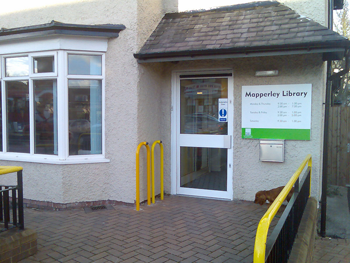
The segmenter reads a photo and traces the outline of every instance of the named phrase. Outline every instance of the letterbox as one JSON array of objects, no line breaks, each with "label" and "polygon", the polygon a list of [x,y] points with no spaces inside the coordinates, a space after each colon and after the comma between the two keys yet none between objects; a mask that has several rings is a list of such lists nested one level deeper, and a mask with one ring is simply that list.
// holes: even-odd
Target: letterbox
[{"label": "letterbox", "polygon": [[259,157],[260,161],[265,162],[284,162],[284,140],[260,140],[259,155]]}]

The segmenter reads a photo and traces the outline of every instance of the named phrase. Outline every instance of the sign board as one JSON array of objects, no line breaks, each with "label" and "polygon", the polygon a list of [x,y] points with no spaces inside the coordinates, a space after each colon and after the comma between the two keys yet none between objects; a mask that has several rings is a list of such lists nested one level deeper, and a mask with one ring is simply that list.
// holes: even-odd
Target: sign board
[{"label": "sign board", "polygon": [[227,122],[228,106],[228,99],[226,98],[219,98],[218,101],[218,121],[221,122]]},{"label": "sign board", "polygon": [[291,85],[272,85],[242,86],[242,138],[248,139],[274,139],[297,140],[310,140],[311,118],[311,102],[312,84],[293,84]]}]

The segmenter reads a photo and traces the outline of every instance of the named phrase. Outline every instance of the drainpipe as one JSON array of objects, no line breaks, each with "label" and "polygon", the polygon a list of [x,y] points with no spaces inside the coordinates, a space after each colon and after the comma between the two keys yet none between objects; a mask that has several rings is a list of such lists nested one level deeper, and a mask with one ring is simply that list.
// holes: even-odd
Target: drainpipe
[{"label": "drainpipe", "polygon": [[323,238],[326,234],[326,220],[327,198],[327,189],[328,167],[328,147],[329,125],[329,113],[331,105],[331,96],[333,92],[333,86],[332,84],[335,79],[338,79],[349,72],[349,51],[347,48],[344,55],[345,57],[345,68],[341,71],[332,75],[331,74],[331,60],[327,60],[327,83],[326,90],[324,124],[324,129],[323,152],[323,163],[322,184],[321,207],[321,226],[320,233]]},{"label": "drainpipe", "polygon": [[[329,125],[329,109],[331,101],[330,95],[331,97],[332,82],[330,81],[331,71],[331,60],[327,60],[327,78],[326,85],[325,104],[324,127],[323,150],[323,160],[322,177],[322,181],[321,206],[321,226],[320,233],[323,238],[326,234],[326,219],[327,197],[327,178],[328,166],[327,168],[328,160],[328,139],[329,133],[328,129]],[[333,0],[328,0],[328,27],[331,31],[333,27],[333,9],[334,5]]]},{"label": "drainpipe", "polygon": [[325,237],[326,231],[326,219],[327,197],[327,178],[328,166],[327,168],[328,160],[328,138],[329,134],[328,130],[329,124],[329,109],[331,101],[330,97],[331,93],[332,83],[329,79],[331,74],[331,60],[327,60],[327,80],[326,89],[325,106],[324,123],[324,127],[323,150],[323,165],[322,172],[323,170],[322,178],[322,182],[321,207],[321,226],[320,233],[322,237]]},{"label": "drainpipe", "polygon": [[[323,238],[326,234],[326,226],[327,194],[328,162],[328,148],[329,126],[329,113],[331,105],[332,85],[333,80],[337,79],[349,72],[349,51],[347,48],[345,51],[345,69],[337,73],[332,75],[331,69],[331,60],[327,60],[327,76],[326,93],[325,102],[324,129],[323,152],[323,165],[322,182],[321,207],[321,226],[320,233]],[[333,27],[333,18],[334,0],[328,0],[328,27],[331,31]]]}]

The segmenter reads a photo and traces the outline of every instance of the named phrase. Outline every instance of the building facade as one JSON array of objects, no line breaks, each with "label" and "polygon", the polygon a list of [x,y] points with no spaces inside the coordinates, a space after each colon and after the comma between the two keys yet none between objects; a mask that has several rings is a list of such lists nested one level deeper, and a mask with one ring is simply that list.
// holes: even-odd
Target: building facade
[{"label": "building facade", "polygon": [[[255,192],[284,185],[308,153],[313,159],[312,196],[320,197],[321,185],[324,98],[326,85],[326,57],[344,56],[349,42],[326,28],[327,1],[308,1],[307,6],[301,6],[291,0],[284,3],[265,1],[205,11],[177,13],[177,1],[58,1],[48,5],[39,3],[30,7],[10,7],[1,11],[0,24],[3,29],[0,33],[2,137],[1,165],[15,165],[24,167],[24,198],[29,202],[58,207],[104,201],[133,203],[135,199],[135,151],[139,142],[162,140],[164,147],[164,185],[166,193],[229,199],[253,200]],[[283,162],[263,161],[259,153],[263,139],[283,142]],[[291,112],[273,107],[262,108],[258,116],[259,107],[254,107],[254,99],[266,105],[300,103],[302,107]],[[141,149],[141,200],[146,200],[146,152]],[[259,72],[275,71],[274,76],[259,76]],[[284,94],[277,100],[270,101],[274,93]],[[156,167],[159,167],[159,151],[156,147]],[[156,189],[159,194],[159,178],[157,170]],[[254,133],[266,128],[270,134]],[[1,180],[7,183],[11,180],[5,176]],[[287,114],[297,114],[293,118]],[[289,99],[295,95],[297,100]]]}]

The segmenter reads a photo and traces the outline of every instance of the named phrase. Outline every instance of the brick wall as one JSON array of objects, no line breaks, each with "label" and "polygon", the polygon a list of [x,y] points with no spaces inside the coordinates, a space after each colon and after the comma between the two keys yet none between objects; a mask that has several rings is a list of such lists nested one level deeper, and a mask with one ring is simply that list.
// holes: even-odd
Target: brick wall
[{"label": "brick wall", "polygon": [[35,231],[30,229],[21,230],[15,229],[10,229],[10,230],[0,233],[0,263],[14,263],[35,254],[37,251],[37,235]]},{"label": "brick wall", "polygon": [[309,198],[299,227],[297,236],[294,243],[288,263],[307,263],[312,262],[312,258],[313,252],[316,233],[317,215],[317,200],[314,198]]}]

